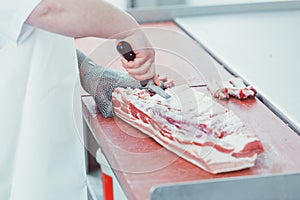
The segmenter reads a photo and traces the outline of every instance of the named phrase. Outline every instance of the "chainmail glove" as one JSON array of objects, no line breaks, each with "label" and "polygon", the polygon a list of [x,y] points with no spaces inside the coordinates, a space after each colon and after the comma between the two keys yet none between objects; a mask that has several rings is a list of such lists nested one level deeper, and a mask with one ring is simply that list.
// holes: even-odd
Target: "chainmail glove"
[{"label": "chainmail glove", "polygon": [[119,72],[111,69],[105,68],[96,64],[89,58],[87,56],[77,49],[76,51],[80,75],[81,84],[85,91],[89,93],[94,99],[103,117],[111,117],[115,114],[113,112],[112,97],[112,93],[115,88],[120,87],[125,88],[129,87],[134,88],[141,88],[140,82],[134,79],[126,73]]}]

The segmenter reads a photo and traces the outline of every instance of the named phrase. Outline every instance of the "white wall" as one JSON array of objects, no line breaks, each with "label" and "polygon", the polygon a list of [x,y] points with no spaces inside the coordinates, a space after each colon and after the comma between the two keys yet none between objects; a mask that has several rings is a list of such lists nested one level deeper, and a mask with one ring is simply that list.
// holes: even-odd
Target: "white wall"
[{"label": "white wall", "polygon": [[223,4],[221,5],[227,4],[244,3],[267,2],[271,2],[288,1],[300,1],[298,0],[186,0],[187,5],[214,5]]},{"label": "white wall", "polygon": [[107,0],[107,1],[116,6],[120,8],[121,9],[126,9],[127,7],[127,1],[129,0]]},{"label": "white wall", "polygon": [[[228,4],[243,3],[264,2],[293,1],[300,1],[298,0],[134,0],[136,8],[137,7],[153,7],[167,5],[172,5],[185,4],[190,6],[209,5]],[[131,0],[106,0],[119,8],[124,9],[129,8],[131,4]]]}]

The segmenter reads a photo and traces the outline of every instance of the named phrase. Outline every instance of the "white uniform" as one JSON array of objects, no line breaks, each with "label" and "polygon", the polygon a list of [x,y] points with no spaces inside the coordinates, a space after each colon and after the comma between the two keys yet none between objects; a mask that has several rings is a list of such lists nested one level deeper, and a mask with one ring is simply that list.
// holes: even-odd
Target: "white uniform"
[{"label": "white uniform", "polygon": [[81,110],[75,48],[73,39],[30,27],[23,24],[30,13],[37,4],[38,0],[21,1],[17,0],[6,0],[0,4],[0,100],[0,200],[83,200],[87,199],[87,193],[84,160],[84,146],[81,138]]}]

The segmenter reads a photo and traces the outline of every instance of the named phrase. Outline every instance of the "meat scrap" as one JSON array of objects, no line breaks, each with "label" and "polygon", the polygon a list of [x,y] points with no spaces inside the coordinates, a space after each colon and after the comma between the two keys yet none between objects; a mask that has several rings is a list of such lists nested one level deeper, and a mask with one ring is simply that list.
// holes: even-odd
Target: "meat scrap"
[{"label": "meat scrap", "polygon": [[208,87],[214,97],[221,99],[229,99],[230,97],[234,97],[240,99],[246,99],[255,97],[257,93],[256,89],[252,86],[246,86],[240,78],[234,78],[228,81],[220,81],[212,80],[208,81]]},{"label": "meat scrap", "polygon": [[216,102],[210,97],[192,88],[185,86],[180,86],[165,90],[172,96],[167,100],[158,95],[150,95],[148,91],[143,89],[121,88],[116,88],[113,93],[113,99],[114,111],[117,117],[135,127],[152,138],[162,146],[204,170],[214,174],[233,171],[253,167],[259,153],[263,152],[263,147],[258,137],[253,134],[253,131],[246,127],[245,125],[236,114]]}]

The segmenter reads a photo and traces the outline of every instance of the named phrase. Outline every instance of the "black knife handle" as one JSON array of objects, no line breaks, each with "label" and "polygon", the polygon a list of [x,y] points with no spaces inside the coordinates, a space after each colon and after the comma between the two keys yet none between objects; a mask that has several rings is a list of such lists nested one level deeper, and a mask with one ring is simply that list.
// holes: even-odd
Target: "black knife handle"
[{"label": "black knife handle", "polygon": [[128,43],[124,41],[120,41],[117,45],[117,49],[120,54],[128,61],[133,61],[135,59],[136,55],[132,49],[131,45]]}]

